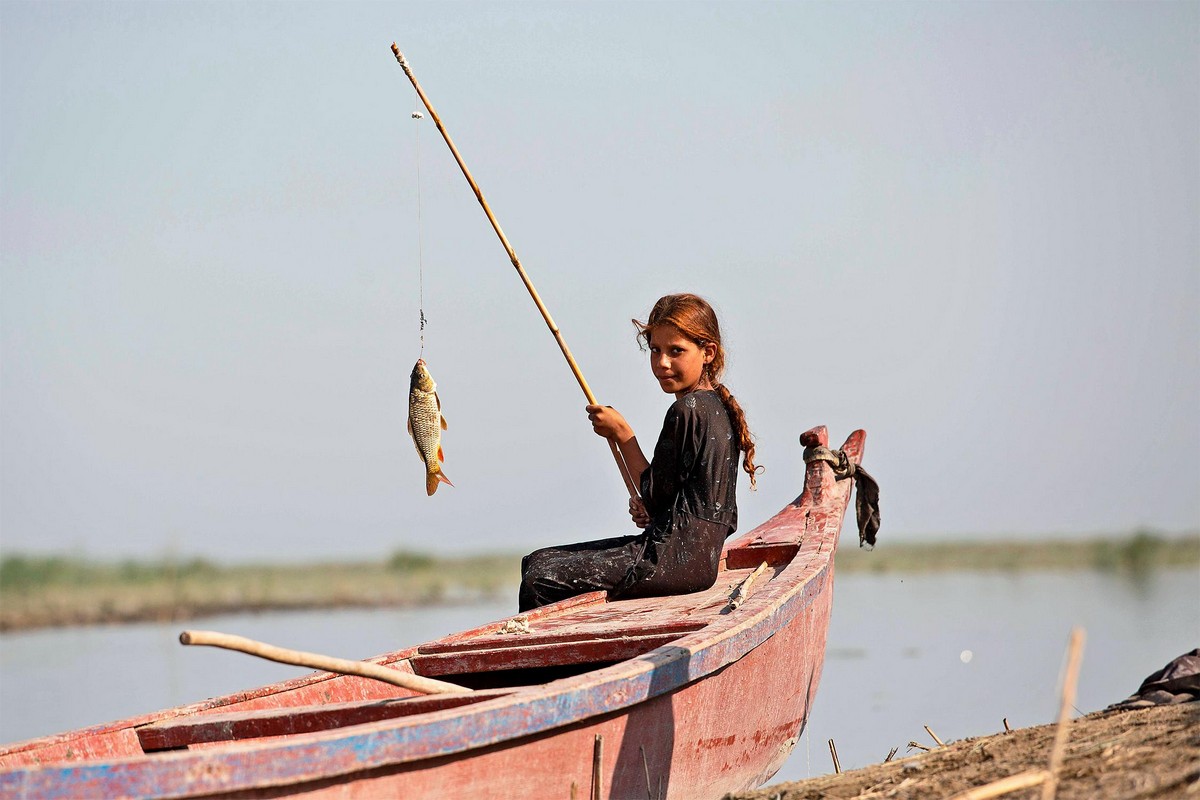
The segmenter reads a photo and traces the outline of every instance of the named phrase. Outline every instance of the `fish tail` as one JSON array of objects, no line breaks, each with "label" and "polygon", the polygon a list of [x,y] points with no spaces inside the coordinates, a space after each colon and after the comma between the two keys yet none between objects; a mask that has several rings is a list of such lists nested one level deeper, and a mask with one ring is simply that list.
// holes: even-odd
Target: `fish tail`
[{"label": "fish tail", "polygon": [[427,472],[426,487],[428,496],[432,496],[437,490],[439,483],[446,483],[447,485],[454,486],[451,482],[439,468]]}]

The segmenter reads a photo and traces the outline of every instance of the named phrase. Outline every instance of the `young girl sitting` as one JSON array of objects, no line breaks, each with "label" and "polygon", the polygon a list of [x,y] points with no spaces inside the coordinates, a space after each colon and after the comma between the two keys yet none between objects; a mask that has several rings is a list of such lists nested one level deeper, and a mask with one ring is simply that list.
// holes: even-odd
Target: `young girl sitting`
[{"label": "young girl sitting", "polygon": [[591,591],[607,591],[613,599],[678,594],[708,589],[715,583],[723,541],[737,528],[736,486],[739,451],[744,454],[741,466],[755,489],[754,445],[742,409],[721,380],[725,358],[716,314],[706,301],[693,294],[675,294],[657,300],[646,323],[634,321],[640,341],[649,347],[651,370],[663,391],[674,395],[650,462],[646,459],[629,424],[616,409],[594,404],[586,408],[596,434],[616,441],[631,475],[639,481],[641,497],[629,500],[630,515],[642,534],[537,550],[523,559],[519,604],[522,611]]}]

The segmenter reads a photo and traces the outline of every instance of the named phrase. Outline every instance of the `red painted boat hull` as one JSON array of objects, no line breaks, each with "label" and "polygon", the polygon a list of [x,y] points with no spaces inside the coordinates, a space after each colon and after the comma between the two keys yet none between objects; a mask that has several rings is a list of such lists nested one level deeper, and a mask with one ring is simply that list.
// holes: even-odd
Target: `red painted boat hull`
[{"label": "red painted boat hull", "polygon": [[[782,765],[800,736],[819,683],[832,600],[834,553],[852,481],[835,481],[827,464],[817,461],[807,465],[804,492],[774,518],[727,545],[722,572],[714,589],[692,595],[611,602],[597,592],[527,614],[531,635],[504,632],[502,621],[373,660],[408,671],[476,686],[475,694],[421,696],[377,681],[322,673],[214,700],[0,749],[0,798],[94,797],[552,797],[673,798],[713,797],[762,784]],[[739,608],[728,608],[730,593],[763,561],[768,565]],[[855,463],[860,461],[864,434],[856,430],[843,448]]]}]

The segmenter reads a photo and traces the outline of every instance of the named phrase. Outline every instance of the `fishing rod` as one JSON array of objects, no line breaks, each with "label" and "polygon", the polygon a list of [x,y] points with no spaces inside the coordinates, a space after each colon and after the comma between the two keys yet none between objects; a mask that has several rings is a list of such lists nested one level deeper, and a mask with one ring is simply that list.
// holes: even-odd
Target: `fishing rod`
[{"label": "fishing rod", "polygon": [[[562,335],[524,269],[475,180],[468,169],[461,155],[397,45],[394,41],[391,46],[392,51],[450,149],[458,165],[499,238],[509,258],[555,339],[590,405],[597,405],[598,403]],[[609,445],[631,498],[638,498],[638,491],[615,441],[607,438]]]}]

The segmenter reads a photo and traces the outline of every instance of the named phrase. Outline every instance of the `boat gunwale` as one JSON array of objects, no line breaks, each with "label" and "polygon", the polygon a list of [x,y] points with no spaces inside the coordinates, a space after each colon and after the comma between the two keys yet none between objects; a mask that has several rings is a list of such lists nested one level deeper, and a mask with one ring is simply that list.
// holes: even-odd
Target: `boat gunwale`
[{"label": "boat gunwale", "polygon": [[[183,796],[277,786],[444,757],[524,739],[627,709],[680,689],[742,659],[789,624],[826,590],[850,489],[850,484],[806,507],[812,476],[830,468],[818,462],[808,465],[804,492],[772,517],[726,546],[725,551],[748,546],[768,532],[791,523],[798,512],[819,508],[836,513],[837,522],[805,534],[792,558],[758,588],[733,614],[631,659],[544,684],[521,687],[478,703],[404,717],[281,737],[236,740],[197,749],[19,767],[0,773],[0,789],[85,785],[92,779],[115,780],[132,795]],[[136,728],[220,708],[222,701],[238,701],[302,687],[331,677],[331,673],[318,673],[149,715]],[[129,726],[135,718],[51,737],[59,742]],[[371,659],[385,663],[416,655],[421,644]],[[269,763],[283,767],[266,775],[262,769],[264,753],[278,754]],[[162,786],[179,786],[177,793],[163,793]],[[503,621],[471,629],[484,632]],[[45,738],[23,744],[53,744]],[[55,797],[52,791],[36,796]]]}]

